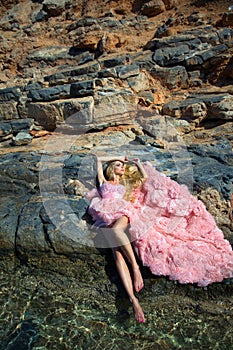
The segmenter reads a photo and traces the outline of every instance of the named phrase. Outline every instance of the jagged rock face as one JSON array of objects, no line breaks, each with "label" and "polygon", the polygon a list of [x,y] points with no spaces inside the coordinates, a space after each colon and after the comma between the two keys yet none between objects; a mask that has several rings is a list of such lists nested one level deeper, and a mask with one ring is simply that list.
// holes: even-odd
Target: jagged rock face
[{"label": "jagged rock face", "polygon": [[[146,44],[146,50],[139,53],[131,53],[104,55],[97,58],[93,58],[88,62],[75,65],[59,66],[58,72],[45,76],[39,81],[31,82],[21,87],[17,86],[0,90],[2,129],[2,140],[8,139],[12,129],[5,123],[14,119],[32,118],[40,126],[47,130],[52,131],[65,122],[74,129],[81,125],[90,129],[119,124],[134,122],[137,110],[143,107],[156,113],[160,110],[163,115],[167,114],[178,118],[195,120],[196,126],[206,119],[215,119],[232,120],[232,96],[228,89],[220,89],[209,95],[212,91],[209,84],[204,88],[206,82],[215,80],[219,86],[223,84],[223,77],[230,64],[233,32],[231,28],[216,29],[211,26],[190,30],[167,38],[153,39]],[[183,95],[181,100],[174,101],[174,95],[179,87],[181,93],[185,90],[189,91],[186,100]],[[219,64],[222,68],[221,74],[213,71],[216,63],[216,55]],[[166,92],[170,94],[170,102],[164,104]],[[201,86],[203,94],[198,96]],[[197,112],[198,108],[203,111]]]},{"label": "jagged rock face", "polygon": [[[46,188],[54,192],[55,198],[52,207],[59,206],[58,214],[63,216],[62,186],[77,177],[83,160],[91,153],[126,153],[131,157],[139,156],[143,160],[152,161],[159,170],[176,179],[189,182],[195,194],[203,200],[228,238],[231,239],[232,223],[228,215],[232,190],[232,134],[233,100],[232,49],[233,45],[232,12],[229,1],[123,1],[84,1],[52,0],[36,1],[27,0],[23,1],[2,1],[0,5],[1,50],[0,97],[0,135],[2,159],[0,179],[3,188],[2,195],[0,239],[3,252],[12,252],[15,248],[23,261],[45,254],[52,256],[57,253],[71,256],[84,251],[71,240],[64,245],[61,233],[46,214],[44,199],[40,192],[41,158],[45,152],[49,155],[51,171],[47,177],[53,179]],[[72,214],[80,219],[79,232],[86,232],[85,210],[87,206],[77,188],[68,195]],[[190,161],[192,174],[187,174],[188,167],[179,172],[179,165],[174,157],[175,148],[184,147],[187,152],[182,162]],[[56,174],[59,153],[67,157],[63,171],[63,181],[57,186]],[[48,139],[54,135],[64,135],[60,143],[55,139],[52,149],[48,149]],[[95,176],[92,163],[87,163],[88,174]],[[87,188],[94,185],[88,182],[84,174],[82,180]]]},{"label": "jagged rock face", "polygon": [[[172,1],[108,1],[67,1],[63,0],[57,1],[37,1],[26,0],[22,1],[2,1],[0,5],[1,15],[0,23],[2,42],[0,56],[2,64],[1,83],[3,87],[23,84],[29,80],[34,80],[35,77],[40,78],[52,71],[59,65],[70,63],[74,64],[81,60],[90,60],[95,55],[107,54],[115,52],[136,52],[143,49],[149,41],[156,37],[170,36],[195,27],[209,25],[228,28],[232,26],[230,19],[232,15],[228,8],[230,4],[229,1]],[[80,50],[85,50],[82,58]]]}]

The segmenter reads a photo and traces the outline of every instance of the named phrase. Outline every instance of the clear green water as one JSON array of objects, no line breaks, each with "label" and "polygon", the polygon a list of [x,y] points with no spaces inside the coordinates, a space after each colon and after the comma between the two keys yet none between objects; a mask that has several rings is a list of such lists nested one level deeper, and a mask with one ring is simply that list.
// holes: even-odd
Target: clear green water
[{"label": "clear green water", "polygon": [[138,324],[134,320],[131,308],[127,300],[117,295],[115,287],[111,283],[104,285],[93,279],[92,283],[45,270],[22,266],[16,261],[3,258],[0,262],[1,269],[0,276],[0,350],[52,349],[56,350],[75,349],[99,349],[116,350],[139,349],[144,350],[207,349],[216,350],[233,349],[233,287],[232,283],[217,284],[204,289],[179,285],[162,278],[145,278],[145,289],[140,294],[140,299],[148,321],[144,324]]}]

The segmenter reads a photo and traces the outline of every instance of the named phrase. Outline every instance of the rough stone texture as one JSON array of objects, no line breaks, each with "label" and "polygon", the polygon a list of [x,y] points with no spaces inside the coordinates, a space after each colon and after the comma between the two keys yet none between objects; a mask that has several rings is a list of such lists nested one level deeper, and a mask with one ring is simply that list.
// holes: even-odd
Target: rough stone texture
[{"label": "rough stone texture", "polygon": [[132,122],[136,112],[137,107],[135,97],[130,91],[125,90],[121,91],[118,91],[102,93],[99,93],[99,97],[95,106],[94,112],[93,123],[98,126],[98,124],[115,123],[121,124],[128,123]]},{"label": "rough stone texture", "polygon": [[[73,1],[36,1],[22,0],[18,2],[1,2],[2,15],[0,21],[1,34],[0,117],[1,162],[0,166],[1,200],[1,220],[0,234],[2,254],[17,254],[21,261],[45,267],[47,259],[56,267],[57,262],[77,258],[84,269],[87,254],[98,260],[99,252],[93,247],[80,244],[81,237],[92,234],[89,230],[90,219],[86,214],[87,203],[82,199],[84,189],[80,189],[75,181],[79,180],[85,188],[93,188],[96,169],[93,162],[87,159],[94,154],[124,154],[150,161],[161,171],[178,181],[187,182],[194,194],[203,200],[228,238],[232,243],[232,222],[229,214],[232,189],[232,82],[232,43],[231,12],[227,13],[228,1],[221,1],[222,9],[214,2],[201,2],[176,1],[96,2],[94,6],[87,2],[77,3]],[[183,171],[177,172],[175,153],[176,147],[183,147],[184,155],[180,160]],[[68,191],[68,183],[75,183],[73,190]],[[49,174],[43,171],[45,164],[50,170]],[[69,204],[66,218],[63,210]],[[43,184],[47,197],[41,190]],[[56,225],[58,216],[62,221]],[[70,224],[71,218],[76,224]]]},{"label": "rough stone texture", "polygon": [[0,203],[0,218],[1,216],[0,225],[0,252],[1,256],[14,254],[15,248],[15,242],[16,232],[18,224],[18,219],[24,203],[27,199],[26,195],[17,197],[17,201],[13,194],[6,196],[2,195]]},{"label": "rough stone texture", "polygon": [[19,115],[17,109],[17,102],[11,101],[7,102],[1,102],[0,107],[0,120],[8,120],[15,119],[19,118]]},{"label": "rough stone texture", "polygon": [[170,68],[165,67],[165,68],[155,65],[155,66],[151,73],[152,73],[152,77],[161,79],[164,84],[165,85],[170,89],[174,89],[178,87],[182,89],[183,88],[187,88],[188,86],[188,75],[186,69],[182,66],[178,66]]},{"label": "rough stone texture", "polygon": [[42,126],[46,129],[52,131],[62,123],[66,120],[68,124],[75,123],[79,125],[92,125],[93,105],[94,107],[93,98],[91,97],[85,97],[73,99],[61,100],[50,102],[46,102],[28,103],[28,116],[33,118]]},{"label": "rough stone texture", "polygon": [[17,135],[12,138],[12,145],[18,145],[16,146],[26,145],[30,143],[32,141],[33,137],[34,136],[32,136],[28,133],[24,131],[22,131],[17,134]]},{"label": "rough stone texture", "polygon": [[43,10],[48,13],[49,17],[52,16],[56,16],[54,17],[61,15],[65,10],[65,6],[67,2],[68,5],[69,1],[67,0],[58,0],[60,1],[52,0],[44,0],[43,3]]},{"label": "rough stone texture", "polygon": [[142,6],[141,11],[142,14],[147,16],[149,17],[153,17],[165,11],[165,5],[163,1],[161,0],[152,0],[147,2]]},{"label": "rough stone texture", "polygon": [[[197,112],[192,112],[188,104],[207,104],[207,118],[231,120],[231,91],[224,102],[219,99],[219,91],[213,94],[211,102],[205,95],[197,101],[191,101],[193,92],[196,99],[194,89],[209,87],[211,83],[218,84],[231,83],[231,73],[232,27],[215,27],[215,22],[196,25],[200,17],[196,18],[193,13],[189,13],[188,22],[174,10],[173,16],[166,18],[166,14],[160,16],[166,19],[164,26],[172,28],[178,27],[176,34],[159,37],[156,32],[153,37],[145,36],[148,40],[141,45],[136,43],[142,36],[162,27],[156,24],[157,13],[152,12],[157,8],[166,13],[166,9],[173,10],[175,2],[150,1],[134,7],[138,15],[121,16],[114,13],[113,8],[106,16],[98,17],[91,16],[68,19],[63,22],[68,25],[54,25],[53,37],[65,37],[64,30],[75,37],[73,46],[65,46],[65,41],[52,43],[46,42],[38,48],[26,46],[25,52],[20,52],[23,57],[18,64],[19,69],[17,80],[9,76],[9,87],[0,90],[1,108],[1,121],[32,117],[38,125],[50,131],[54,130],[74,113],[79,112],[79,98],[93,98],[94,106],[90,106],[91,111],[88,118],[81,118],[84,128],[102,128],[107,125],[120,124],[123,118],[126,122],[134,121],[133,111],[143,106],[150,110],[163,109],[167,115],[173,116],[174,112],[167,108],[167,100],[179,102],[175,95],[178,88],[184,93],[178,109],[188,116],[180,115],[185,119],[196,119],[196,126],[206,119],[206,115],[197,116]],[[64,11],[68,13],[72,6],[71,2],[62,1],[58,3],[47,1],[42,6],[36,5],[31,11],[45,11],[56,24],[56,17],[63,19]],[[17,6],[14,15],[6,13],[3,22],[12,15],[17,23],[22,23],[22,13]],[[45,30],[42,18],[34,23],[35,29]],[[2,140],[11,137],[11,132],[4,130]],[[26,22],[31,23],[30,11],[27,6]],[[146,8],[151,20],[141,14]],[[76,47],[76,41],[83,40],[82,47]],[[12,52],[11,57],[16,58],[19,48]],[[111,103],[118,106],[115,114]],[[10,67],[9,60],[4,63],[4,67]],[[128,50],[129,38],[133,49]],[[16,37],[21,35],[15,26]],[[22,86],[17,84],[21,76]],[[9,27],[4,27],[6,32],[10,31]],[[184,96],[189,97],[183,104]],[[118,96],[126,96],[124,101]],[[130,100],[132,95],[136,101]],[[71,64],[72,59],[75,64]]]},{"label": "rough stone texture", "polygon": [[[225,93],[220,93],[218,94],[198,95],[182,100],[171,101],[166,104],[164,104],[162,109],[164,114],[167,114],[176,117],[185,119],[190,117],[190,109],[192,110],[194,106],[201,108],[201,120],[210,119],[226,120],[232,120],[232,95]],[[198,118],[198,114],[195,116]],[[203,114],[203,119],[202,118]]]},{"label": "rough stone texture", "polygon": [[[41,141],[40,146],[44,145],[44,153],[27,151],[2,155],[2,164],[0,170],[0,179],[3,190],[1,199],[2,207],[1,246],[6,248],[5,253],[13,253],[15,248],[19,257],[25,262],[40,260],[47,256],[51,258],[61,255],[71,258],[79,256],[88,251],[92,254],[98,254],[94,247],[95,233],[90,231],[91,219],[86,213],[88,202],[82,199],[87,190],[93,188],[96,170],[94,154],[126,154],[131,158],[138,156],[143,160],[152,162],[159,170],[182,183],[186,183],[196,196],[200,197],[214,216],[218,224],[230,241],[232,241],[231,229],[232,224],[228,215],[233,178],[232,167],[232,150],[231,143],[222,137],[216,139],[212,138],[211,142],[197,143],[187,146],[182,139],[180,130],[185,129],[189,123],[177,125],[170,122],[175,119],[158,115],[153,117],[145,116],[137,118],[137,124],[131,126],[111,127],[101,132],[90,132],[86,134],[74,135],[70,138],[65,134],[51,135],[49,140]],[[177,158],[176,153],[179,148],[182,153],[182,157]]]}]

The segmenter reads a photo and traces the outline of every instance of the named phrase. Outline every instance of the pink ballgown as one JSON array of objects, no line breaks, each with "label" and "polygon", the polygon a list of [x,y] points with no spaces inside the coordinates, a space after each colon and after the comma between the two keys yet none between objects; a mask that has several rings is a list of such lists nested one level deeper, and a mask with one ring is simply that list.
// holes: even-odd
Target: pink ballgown
[{"label": "pink ballgown", "polygon": [[92,191],[88,194],[91,200],[89,211],[97,227],[103,226],[110,227],[121,215],[126,215],[129,219],[131,240],[135,250],[143,265],[148,267],[153,274],[167,276],[172,280],[176,280],[182,283],[195,283],[202,287],[215,282],[220,282],[225,278],[233,278],[233,253],[231,245],[224,237],[223,233],[216,225],[215,221],[202,202],[193,196],[185,185],[181,185],[156,170],[150,163],[146,162],[143,166],[148,176],[141,189],[136,189],[134,194],[136,199],[133,203],[123,199],[125,191],[124,186],[105,183],[100,187],[99,191]]}]

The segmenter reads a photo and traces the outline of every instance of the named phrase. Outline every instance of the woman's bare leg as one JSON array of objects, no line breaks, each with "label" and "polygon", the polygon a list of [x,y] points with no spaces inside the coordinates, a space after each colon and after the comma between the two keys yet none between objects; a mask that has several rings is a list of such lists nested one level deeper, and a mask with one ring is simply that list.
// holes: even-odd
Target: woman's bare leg
[{"label": "woman's bare leg", "polygon": [[111,229],[106,231],[106,237],[113,251],[117,269],[123,284],[131,302],[133,306],[136,321],[145,322],[144,314],[138,300],[134,294],[133,284],[130,272],[125,259],[126,257],[132,267],[134,278],[134,287],[137,292],[141,290],[144,285],[141,273],[134,254],[131,244],[125,231],[128,225],[128,219],[126,216],[122,216],[113,226]]},{"label": "woman's bare leg", "polygon": [[144,285],[141,273],[135,257],[135,255],[130,242],[129,241],[128,237],[125,231],[128,225],[128,219],[126,216],[122,216],[121,218],[116,221],[112,228],[113,233],[115,242],[115,246],[114,244],[113,247],[120,247],[120,248],[122,252],[129,262],[131,264],[134,276],[134,287],[136,292],[138,292],[142,289]]},{"label": "woman's bare leg", "polygon": [[126,291],[133,306],[135,317],[135,319],[139,322],[145,322],[144,314],[142,309],[137,298],[136,298],[134,294],[132,281],[130,273],[127,265],[120,249],[122,248],[114,248],[113,251],[116,264],[118,272],[120,276]]}]

